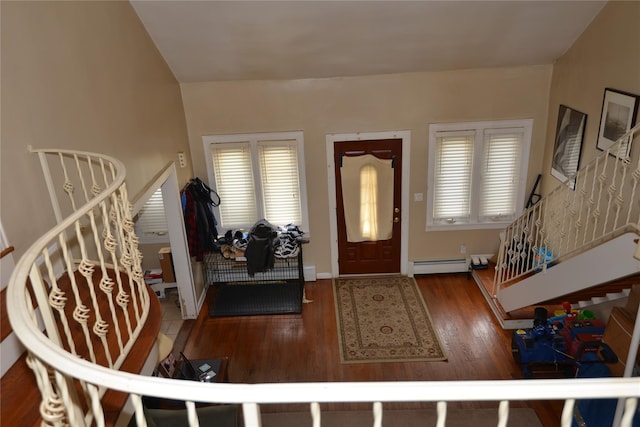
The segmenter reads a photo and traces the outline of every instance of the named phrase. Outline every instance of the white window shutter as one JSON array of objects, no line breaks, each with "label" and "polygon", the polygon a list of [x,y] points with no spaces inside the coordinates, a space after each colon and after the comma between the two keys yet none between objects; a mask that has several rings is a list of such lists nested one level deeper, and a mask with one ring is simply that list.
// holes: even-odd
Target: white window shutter
[{"label": "white window shutter", "polygon": [[436,132],[436,140],[434,185],[433,220],[439,222],[453,223],[469,219],[471,208],[471,185],[475,131],[455,132]]},{"label": "white window shutter", "polygon": [[168,241],[168,229],[161,188],[158,188],[140,210],[135,226],[136,233],[142,243],[147,243],[164,242]]},{"label": "white window shutter", "polygon": [[257,208],[250,143],[230,143],[228,144],[213,144],[211,150],[217,192],[220,196],[221,202],[219,207],[221,228],[228,229],[242,227],[253,223],[258,220]]},{"label": "white window shutter", "polygon": [[284,225],[291,223],[302,224],[302,214],[299,177],[298,169],[297,142],[293,141],[258,141],[258,152],[262,189],[262,197],[265,217],[270,223]]},{"label": "white window shutter", "polygon": [[515,219],[524,205],[525,186],[527,174],[529,150],[533,121],[529,119],[437,124],[429,125],[429,197],[427,203],[427,229],[451,230],[456,229],[498,229],[506,226]]},{"label": "white window shutter", "polygon": [[524,132],[523,128],[513,128],[509,129],[485,129],[483,141],[483,158],[481,174],[479,221],[500,221],[511,220],[515,218],[517,197],[520,184],[521,161]]},{"label": "white window shutter", "polygon": [[206,159],[210,185],[220,195],[221,203],[214,210],[219,220],[221,234],[230,229],[250,229],[259,219],[265,219],[274,225],[279,226],[294,224],[308,231],[308,218],[304,156],[304,140],[302,131],[224,135],[211,135],[203,137],[205,152],[210,153]]}]

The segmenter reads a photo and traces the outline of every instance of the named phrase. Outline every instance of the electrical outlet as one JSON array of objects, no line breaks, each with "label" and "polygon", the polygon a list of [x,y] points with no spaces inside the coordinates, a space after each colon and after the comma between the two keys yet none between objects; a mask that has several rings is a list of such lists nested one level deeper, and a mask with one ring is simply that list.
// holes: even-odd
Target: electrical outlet
[{"label": "electrical outlet", "polygon": [[184,152],[179,152],[178,154],[179,166],[182,168],[186,167],[186,161]]},{"label": "electrical outlet", "polygon": [[460,253],[462,254],[466,254],[467,250],[466,246],[463,243],[460,247]]}]

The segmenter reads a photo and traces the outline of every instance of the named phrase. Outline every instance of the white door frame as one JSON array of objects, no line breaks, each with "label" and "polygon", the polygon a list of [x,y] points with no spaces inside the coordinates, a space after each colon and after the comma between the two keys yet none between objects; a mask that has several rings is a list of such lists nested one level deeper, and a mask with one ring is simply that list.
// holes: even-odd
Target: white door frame
[{"label": "white door frame", "polygon": [[401,242],[400,265],[400,273],[406,276],[408,269],[409,199],[410,164],[409,160],[411,131],[385,131],[383,132],[349,133],[341,134],[326,134],[327,171],[329,198],[330,232],[331,271],[332,277],[339,277],[337,217],[337,205],[335,183],[334,142],[343,141],[377,140],[388,139],[402,139],[402,154],[403,158],[402,165],[401,212]]},{"label": "white door frame", "polygon": [[[20,342],[15,333],[12,331],[0,344],[0,378],[9,370],[25,351],[24,345]],[[10,277],[14,270],[15,264],[13,253],[10,252],[0,259],[0,289],[3,290],[7,287]],[[8,249],[10,246],[0,219],[0,250]]]},{"label": "white door frame", "polygon": [[206,286],[201,295],[196,295],[193,273],[189,253],[179,188],[175,163],[171,162],[161,171],[154,178],[148,185],[143,193],[136,200],[134,204],[134,216],[157,189],[161,187],[167,224],[175,277],[178,290],[182,317],[184,319],[196,319],[206,297]]}]

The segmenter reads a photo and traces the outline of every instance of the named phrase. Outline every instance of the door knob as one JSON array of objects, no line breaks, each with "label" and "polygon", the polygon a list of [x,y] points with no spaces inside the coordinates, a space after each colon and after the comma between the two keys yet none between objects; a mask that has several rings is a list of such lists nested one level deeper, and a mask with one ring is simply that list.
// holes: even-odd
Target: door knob
[{"label": "door knob", "polygon": [[400,211],[400,209],[396,207],[395,209],[394,207],[394,212],[397,213],[401,212]]},{"label": "door knob", "polygon": [[393,221],[394,223],[398,223],[400,221],[399,217],[394,217]]}]

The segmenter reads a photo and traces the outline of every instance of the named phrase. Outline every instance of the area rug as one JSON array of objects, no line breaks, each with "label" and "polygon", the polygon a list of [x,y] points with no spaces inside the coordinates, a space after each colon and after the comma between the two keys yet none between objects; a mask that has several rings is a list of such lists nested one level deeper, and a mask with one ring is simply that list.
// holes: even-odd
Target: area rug
[{"label": "area rug", "polygon": [[403,276],[378,276],[374,277],[340,278],[333,280],[333,285],[338,331],[339,346],[342,363],[367,363],[446,360],[446,354],[434,329],[425,303],[414,279]]},{"label": "area rug", "polygon": [[[498,409],[447,409],[446,427],[496,427],[498,419]],[[422,410],[391,410],[383,411],[382,427],[413,427],[436,426],[437,414],[436,409],[424,409]],[[322,426],[341,427],[369,427],[373,425],[373,416],[371,411],[321,411],[321,422]],[[303,426],[313,426],[310,412],[291,412],[289,413],[265,413],[261,415],[262,427]],[[543,427],[533,409],[525,408],[510,408],[508,424],[509,427]]]}]

